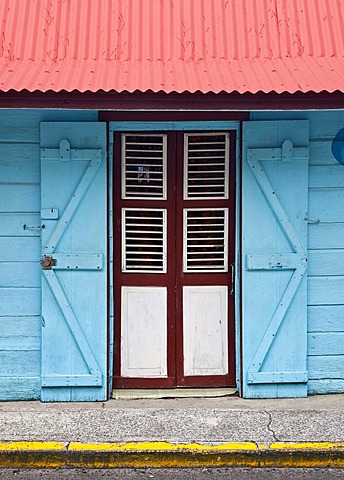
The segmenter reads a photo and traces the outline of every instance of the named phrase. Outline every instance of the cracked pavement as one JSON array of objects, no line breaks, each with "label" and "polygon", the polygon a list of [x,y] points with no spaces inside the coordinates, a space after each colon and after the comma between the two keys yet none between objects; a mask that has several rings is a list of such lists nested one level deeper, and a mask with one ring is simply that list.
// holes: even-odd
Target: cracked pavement
[{"label": "cracked pavement", "polygon": [[192,443],[211,444],[231,442],[250,442],[261,443],[315,441],[344,442],[344,395],[328,395],[303,399],[275,400],[246,400],[235,397],[196,399],[138,400],[112,400],[108,402],[90,403],[57,403],[45,404],[38,402],[22,402],[0,403],[0,441],[31,441],[92,442],[97,443],[139,441],[165,441],[175,443]]},{"label": "cracked pavement", "polygon": [[275,432],[274,431],[271,427],[272,421],[272,414],[270,412],[264,411],[268,416],[268,420],[267,427],[268,430],[271,434],[274,440],[274,441],[278,442],[280,441],[276,436]]}]

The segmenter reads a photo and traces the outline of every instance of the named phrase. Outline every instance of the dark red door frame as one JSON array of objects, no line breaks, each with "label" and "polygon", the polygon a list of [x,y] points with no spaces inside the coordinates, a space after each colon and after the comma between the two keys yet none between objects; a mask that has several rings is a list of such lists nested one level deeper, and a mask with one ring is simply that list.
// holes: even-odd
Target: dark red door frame
[{"label": "dark red door frame", "polygon": [[[114,388],[171,388],[178,385],[186,387],[235,386],[235,368],[234,303],[233,298],[229,298],[228,313],[228,361],[230,366],[228,375],[220,376],[205,376],[185,377],[183,371],[183,330],[182,305],[182,285],[201,285],[205,282],[199,275],[182,273],[182,245],[183,233],[182,208],[203,208],[199,201],[182,201],[183,195],[183,132],[163,132],[168,134],[168,201],[139,201],[140,208],[167,208],[168,214],[168,246],[173,245],[177,240],[178,248],[168,248],[168,274],[144,274],[122,273],[120,255],[117,248],[122,242],[120,226],[121,209],[125,207],[133,207],[133,200],[127,201],[121,199],[121,159],[120,133],[114,134],[114,165],[113,169],[114,207],[114,247],[115,251],[114,272],[115,315],[114,336],[114,367],[113,384]],[[119,299],[121,298],[121,288],[123,284],[129,286],[167,286],[168,296],[168,310],[167,355],[168,377],[164,378],[124,378],[120,376],[121,366],[121,307]],[[230,146],[230,198],[227,205],[229,209],[229,241],[228,264],[234,263],[235,257],[235,186],[236,134],[232,130]],[[218,274],[206,273],[206,285],[227,285],[231,290],[231,275],[230,268],[228,273]],[[209,208],[223,207],[223,201],[212,200]],[[175,211],[175,198],[179,198]],[[179,253],[176,261],[174,249]],[[177,222],[173,222],[176,210]],[[179,161],[170,161],[175,157]],[[178,264],[180,271],[176,270]],[[219,283],[219,274],[221,278]]]}]

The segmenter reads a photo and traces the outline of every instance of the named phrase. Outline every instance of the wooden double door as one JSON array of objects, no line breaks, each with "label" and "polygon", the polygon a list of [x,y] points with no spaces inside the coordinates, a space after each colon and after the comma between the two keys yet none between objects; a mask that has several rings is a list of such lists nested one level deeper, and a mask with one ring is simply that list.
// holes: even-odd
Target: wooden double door
[{"label": "wooden double door", "polygon": [[218,387],[235,385],[234,298],[233,293],[235,210],[235,131],[159,132],[140,132],[114,133],[114,168],[113,191],[114,219],[114,291],[115,313],[114,352],[114,388]]}]

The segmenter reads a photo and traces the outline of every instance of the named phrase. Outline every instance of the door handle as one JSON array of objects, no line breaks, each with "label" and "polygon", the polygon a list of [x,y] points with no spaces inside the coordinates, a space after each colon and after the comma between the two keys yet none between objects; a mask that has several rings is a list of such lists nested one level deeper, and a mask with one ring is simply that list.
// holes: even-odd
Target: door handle
[{"label": "door handle", "polygon": [[235,263],[231,263],[231,286],[230,295],[234,295],[234,289],[235,273]]}]

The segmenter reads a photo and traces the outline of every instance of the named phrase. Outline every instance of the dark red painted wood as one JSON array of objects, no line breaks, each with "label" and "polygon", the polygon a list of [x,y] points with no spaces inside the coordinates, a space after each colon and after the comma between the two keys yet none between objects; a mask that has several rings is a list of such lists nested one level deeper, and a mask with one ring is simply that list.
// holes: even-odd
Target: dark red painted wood
[{"label": "dark red painted wood", "polygon": [[234,384],[232,383],[230,375],[226,375],[222,376],[191,376],[181,377],[179,385],[183,387],[188,387],[192,388],[201,387],[207,388],[224,387],[234,386]]},{"label": "dark red painted wood", "polygon": [[159,122],[180,121],[241,121],[248,120],[249,116],[247,112],[229,111],[215,112],[217,111],[197,111],[197,112],[190,110],[178,111],[160,111],[156,110],[140,112],[139,117],[136,111],[127,110],[118,112],[114,111],[99,111],[99,119],[102,121],[142,121],[146,122],[155,121]]},{"label": "dark red painted wood", "polygon": [[[235,260],[235,166],[236,159],[235,144],[235,132],[230,133],[230,158],[229,173],[230,177],[229,194],[229,199],[183,200],[183,150],[184,140],[182,132],[177,132],[177,168],[176,225],[177,241],[176,251],[177,257],[176,293],[177,329],[176,357],[177,385],[194,387],[201,386],[235,386],[235,352],[234,307],[234,296],[228,295],[228,338],[229,372],[226,376],[199,376],[185,377],[183,367],[183,287],[197,285],[228,285],[228,293],[231,289],[231,270],[230,266]],[[183,210],[186,208],[229,208],[228,261],[229,267],[228,272],[217,273],[183,273]]]},{"label": "dark red painted wood", "polygon": [[113,388],[128,388],[132,389],[137,388],[157,389],[166,388],[176,388],[175,377],[161,378],[135,378],[113,377]]},{"label": "dark red painted wood", "polygon": [[[173,254],[173,249],[168,249],[167,266],[167,273],[121,273],[121,248],[122,243],[121,228],[121,208],[153,208],[158,209],[163,208],[167,210],[167,244],[172,246],[175,240],[174,217],[175,177],[175,162],[167,162],[167,176],[170,180],[167,185],[167,200],[149,200],[121,199],[121,135],[117,133],[114,137],[113,199],[114,203],[114,298],[115,307],[114,348],[114,371],[113,384],[114,388],[129,385],[130,387],[163,388],[175,386],[175,326],[174,293],[175,264]],[[121,368],[121,358],[120,354],[121,348],[121,326],[120,322],[121,316],[121,289],[124,286],[167,286],[168,327],[167,332],[167,358],[168,378],[152,379],[124,379],[120,376]],[[168,158],[175,154],[175,133],[171,131],[168,135]]]},{"label": "dark red painted wood", "polygon": [[156,93],[148,92],[121,93],[100,91],[95,93],[87,92],[68,92],[64,91],[58,92],[29,92],[25,90],[19,92],[12,90],[6,92],[0,92],[0,108],[43,108],[113,110],[178,110],[182,109],[189,110],[212,111],[237,111],[239,116],[241,112],[266,109],[273,110],[344,109],[344,93],[337,91],[332,93],[326,92],[316,93],[312,92],[304,93],[297,92],[293,94],[287,93],[278,94],[274,92],[268,93],[258,92],[254,94],[250,93],[240,94],[236,92],[231,93],[207,94],[196,93],[168,94],[160,92]]},{"label": "dark red painted wood", "polygon": [[[231,132],[230,153],[230,198],[222,200],[183,200],[183,132],[167,132],[168,138],[168,200],[121,200],[120,143],[120,134],[114,134],[114,176],[113,180],[114,190],[114,250],[115,254],[114,269],[115,318],[114,363],[114,372],[113,387],[118,388],[171,388],[176,386],[193,387],[222,387],[235,385],[235,347],[234,324],[234,297],[230,295],[228,300],[229,324],[229,374],[222,376],[199,376],[185,377],[183,370],[183,323],[182,290],[184,285],[227,285],[231,290],[231,271],[220,273],[183,273],[183,208],[229,208],[229,264],[234,263],[235,220],[235,132]],[[122,285],[131,286],[167,286],[168,292],[168,350],[167,354],[168,378],[122,378],[120,374],[121,368],[120,349],[121,325],[120,327],[121,309],[120,301]],[[167,274],[138,274],[121,272],[121,228],[120,224],[121,210],[125,207],[156,208],[168,208],[168,214],[168,267]]]}]

